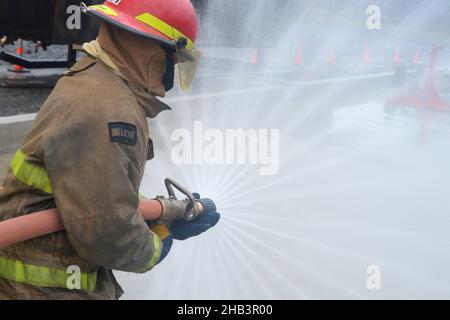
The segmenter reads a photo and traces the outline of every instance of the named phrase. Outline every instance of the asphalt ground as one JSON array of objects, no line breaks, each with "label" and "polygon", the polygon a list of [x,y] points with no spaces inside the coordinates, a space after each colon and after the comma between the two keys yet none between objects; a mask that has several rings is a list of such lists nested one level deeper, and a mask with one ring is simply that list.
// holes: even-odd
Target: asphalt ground
[{"label": "asphalt ground", "polygon": [[50,93],[52,89],[34,88],[30,89],[8,88],[0,88],[0,116],[7,116],[19,114],[36,113],[44,102]]},{"label": "asphalt ground", "polygon": [[[33,87],[29,88],[8,88],[0,86],[0,116],[7,116],[21,114],[33,113],[37,112],[50,93],[52,88]],[[45,51],[41,48],[36,46],[34,43],[25,41],[24,44],[24,54],[26,58],[33,59],[65,59],[67,52],[66,46],[61,46],[57,45],[48,47]],[[0,61],[0,78],[5,75],[5,74],[11,66],[7,62]],[[9,52],[15,52],[15,46],[11,45],[5,45],[1,50]],[[43,72],[56,74],[61,71],[58,71],[47,70]],[[42,74],[42,69],[37,72]]]}]

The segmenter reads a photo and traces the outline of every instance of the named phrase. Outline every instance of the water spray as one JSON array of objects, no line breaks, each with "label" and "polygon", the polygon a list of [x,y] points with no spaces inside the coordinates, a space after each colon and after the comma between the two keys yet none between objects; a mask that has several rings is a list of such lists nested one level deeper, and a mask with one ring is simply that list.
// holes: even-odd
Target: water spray
[{"label": "water spray", "polygon": [[[176,220],[183,219],[187,221],[192,221],[196,219],[204,213],[216,211],[215,203],[210,199],[205,198],[201,199],[197,193],[193,193],[172,179],[166,178],[165,184],[169,197],[159,196],[154,199],[144,199],[140,201],[139,210],[143,217],[146,221],[160,224],[172,222]],[[57,209],[50,209],[48,210],[32,213],[0,222],[0,248],[8,246],[56,232],[65,230],[64,225]],[[179,200],[175,195],[174,188],[181,192],[187,198]]]}]

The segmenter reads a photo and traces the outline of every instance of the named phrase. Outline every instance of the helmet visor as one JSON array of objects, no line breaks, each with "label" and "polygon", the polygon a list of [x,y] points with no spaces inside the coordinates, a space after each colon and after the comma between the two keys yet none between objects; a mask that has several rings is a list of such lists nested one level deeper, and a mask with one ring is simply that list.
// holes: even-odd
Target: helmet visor
[{"label": "helmet visor", "polygon": [[177,47],[176,54],[177,63],[175,67],[175,80],[177,84],[183,91],[187,92],[191,89],[193,81],[201,56],[201,52],[193,48],[191,49],[178,49]]}]

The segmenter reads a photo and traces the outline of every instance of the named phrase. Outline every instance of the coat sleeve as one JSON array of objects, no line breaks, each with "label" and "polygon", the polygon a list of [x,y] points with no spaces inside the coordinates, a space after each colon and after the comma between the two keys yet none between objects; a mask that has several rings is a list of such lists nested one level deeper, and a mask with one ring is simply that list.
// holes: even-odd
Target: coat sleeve
[{"label": "coat sleeve", "polygon": [[[138,190],[142,175],[142,153],[146,151],[142,128],[137,128],[137,143],[133,145],[121,142],[111,141],[108,118],[93,111],[84,112],[69,112],[63,116],[57,128],[50,132],[44,144],[44,161],[51,181],[55,202],[65,227],[70,243],[83,259],[110,269],[141,273],[149,270],[158,263],[162,249],[162,243],[157,235],[150,230],[138,210],[139,203]],[[124,121],[130,124],[130,117],[124,116]],[[113,121],[119,121],[123,119],[119,116]]]}]

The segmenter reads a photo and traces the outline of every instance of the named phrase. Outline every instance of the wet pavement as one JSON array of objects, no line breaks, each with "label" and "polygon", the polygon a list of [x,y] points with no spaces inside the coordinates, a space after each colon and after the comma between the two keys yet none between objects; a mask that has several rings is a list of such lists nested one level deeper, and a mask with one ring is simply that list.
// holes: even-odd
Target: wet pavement
[{"label": "wet pavement", "polygon": [[[318,85],[306,95],[302,86],[280,82],[278,77],[239,74],[222,78],[222,92],[170,98],[174,111],[164,113],[151,123],[156,149],[156,158],[148,164],[141,191],[148,195],[164,194],[163,179],[169,175],[190,188],[215,200],[223,218],[216,229],[192,240],[176,243],[166,261],[150,273],[140,276],[117,273],[126,293],[124,298],[161,299],[248,299],[361,298],[386,299],[448,298],[450,294],[448,269],[450,265],[449,256],[445,253],[450,242],[448,232],[450,199],[445,193],[450,187],[450,110],[418,109],[406,106],[391,106],[386,103],[392,97],[414,92],[414,86],[402,89],[386,79],[376,84],[344,87]],[[260,130],[279,129],[279,170],[273,175],[261,176],[261,164],[209,164],[205,162],[174,164],[174,152],[178,143],[173,134],[178,128],[190,133],[192,152],[200,152],[195,127],[197,121],[202,121],[203,130],[213,129],[224,134],[227,129]],[[375,268],[381,272],[381,290],[370,290],[368,269]],[[234,80],[247,82],[246,90],[239,90]],[[446,88],[446,82],[441,79],[437,83],[440,88]],[[445,90],[440,89],[444,99],[450,100]],[[169,278],[171,290],[165,290]],[[205,149],[211,140],[202,142]]]}]

